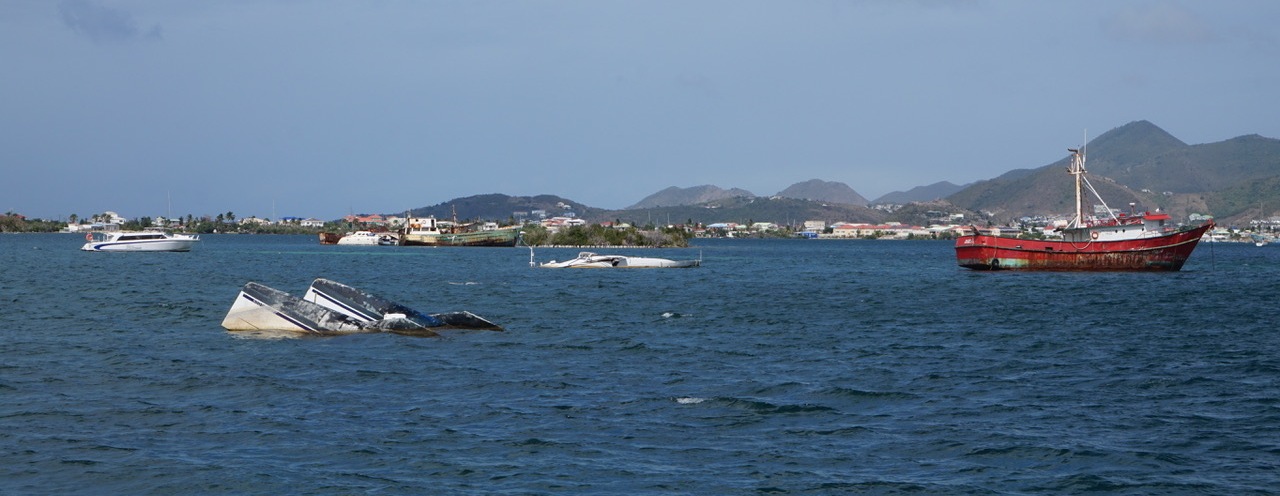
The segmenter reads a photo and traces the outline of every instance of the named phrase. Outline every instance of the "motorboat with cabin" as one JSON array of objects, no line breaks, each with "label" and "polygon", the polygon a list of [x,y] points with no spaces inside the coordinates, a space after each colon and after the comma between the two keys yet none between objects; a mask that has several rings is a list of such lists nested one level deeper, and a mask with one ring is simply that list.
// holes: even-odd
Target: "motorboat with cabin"
[{"label": "motorboat with cabin", "polygon": [[378,234],[370,231],[356,231],[347,234],[341,237],[336,244],[341,245],[372,246],[380,245],[380,238]]},{"label": "motorboat with cabin", "polygon": [[94,231],[85,234],[86,243],[80,249],[84,251],[107,252],[188,252],[200,241],[198,235],[176,234],[166,230],[147,230],[145,231]]}]

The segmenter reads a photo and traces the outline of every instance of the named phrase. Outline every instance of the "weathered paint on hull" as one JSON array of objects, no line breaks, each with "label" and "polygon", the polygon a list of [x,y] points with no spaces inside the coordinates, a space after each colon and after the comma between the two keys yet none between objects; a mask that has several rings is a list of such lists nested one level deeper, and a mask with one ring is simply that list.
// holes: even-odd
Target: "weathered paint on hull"
[{"label": "weathered paint on hull", "polygon": [[1158,237],[1120,241],[1079,243],[1031,240],[985,235],[972,235],[958,238],[955,246],[957,261],[960,266],[976,270],[1045,270],[1068,271],[1179,271],[1205,232],[1214,226],[1211,222],[1199,227]]},{"label": "weathered paint on hull", "polygon": [[516,245],[519,232],[519,229],[502,229],[494,231],[485,231],[451,234],[446,233],[438,234],[401,234],[401,244],[407,246],[475,246],[512,247]]}]

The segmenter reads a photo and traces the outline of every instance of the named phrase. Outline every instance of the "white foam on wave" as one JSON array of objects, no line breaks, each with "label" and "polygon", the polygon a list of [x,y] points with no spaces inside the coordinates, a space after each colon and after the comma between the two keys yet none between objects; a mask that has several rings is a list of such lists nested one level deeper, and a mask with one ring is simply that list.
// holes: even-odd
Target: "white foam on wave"
[{"label": "white foam on wave", "polygon": [[682,397],[674,399],[679,404],[698,404],[707,400],[705,398],[691,397]]}]

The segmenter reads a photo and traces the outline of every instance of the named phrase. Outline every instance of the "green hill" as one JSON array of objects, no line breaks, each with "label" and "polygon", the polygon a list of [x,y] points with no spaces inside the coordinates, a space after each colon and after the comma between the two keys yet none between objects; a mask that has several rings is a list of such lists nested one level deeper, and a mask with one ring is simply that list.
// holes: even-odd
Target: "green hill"
[{"label": "green hill", "polygon": [[[1091,181],[1110,207],[1125,209],[1131,201],[1143,210],[1165,209],[1177,218],[1184,218],[1192,212],[1208,213],[1228,222],[1239,221],[1238,217],[1251,215],[1248,210],[1262,204],[1280,205],[1280,194],[1263,186],[1280,176],[1280,140],[1251,135],[1209,144],[1187,145],[1148,121],[1136,121],[1104,133],[1087,144],[1087,168]],[[970,210],[991,212],[999,219],[1006,220],[1025,215],[1066,214],[1074,209],[1073,179],[1065,171],[1070,162],[1064,147],[1064,159],[1036,169],[1012,171],[994,179],[975,183],[948,198],[955,205]]]}]

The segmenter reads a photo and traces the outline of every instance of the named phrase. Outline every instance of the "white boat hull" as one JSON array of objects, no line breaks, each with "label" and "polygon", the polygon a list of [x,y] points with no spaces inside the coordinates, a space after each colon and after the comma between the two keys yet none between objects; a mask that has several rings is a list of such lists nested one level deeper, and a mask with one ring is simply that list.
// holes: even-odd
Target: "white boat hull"
[{"label": "white boat hull", "polygon": [[302,300],[277,290],[255,283],[248,283],[240,292],[221,325],[227,330],[238,331],[280,330],[313,333],[326,333],[341,334],[363,332],[370,332],[365,325],[346,316],[313,303]]},{"label": "white boat hull", "polygon": [[336,244],[341,245],[375,246],[380,244],[379,242],[380,238],[377,234],[367,231],[359,231],[354,233],[348,234],[339,239]]},{"label": "white boat hull", "polygon": [[129,239],[134,237],[149,236],[159,236],[159,234],[113,233],[95,236],[82,246],[81,251],[120,252],[188,252],[200,241],[197,236],[174,234],[165,234],[161,237],[156,237],[152,239]]},{"label": "white boat hull", "polygon": [[453,312],[428,315],[345,285],[324,279],[317,279],[302,299],[284,292],[253,282],[247,283],[239,293],[221,325],[231,331],[285,331],[324,335],[378,332],[387,332],[418,336],[437,336],[436,329],[503,330],[500,326],[468,312]]},{"label": "white boat hull", "polygon": [[553,261],[539,265],[545,268],[688,268],[700,266],[700,260],[684,260],[678,261],[660,258],[644,257],[633,257],[617,255],[600,255],[588,252],[581,252],[577,258],[561,262]]}]

